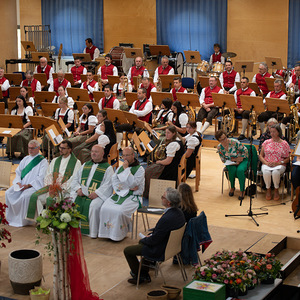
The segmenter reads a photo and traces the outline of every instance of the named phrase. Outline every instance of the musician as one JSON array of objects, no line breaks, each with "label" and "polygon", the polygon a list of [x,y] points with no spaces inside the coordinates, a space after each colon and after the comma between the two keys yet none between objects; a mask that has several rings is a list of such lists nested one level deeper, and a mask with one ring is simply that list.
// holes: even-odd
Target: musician
[{"label": "musician", "polygon": [[[223,94],[223,90],[219,87],[217,85],[217,80],[215,77],[211,76],[209,79],[209,86],[203,89],[202,88],[201,94],[199,99],[201,108],[200,109],[197,118],[197,131],[199,131],[202,135],[205,131],[212,123],[213,118],[217,115],[219,111],[218,107],[215,107],[214,104],[212,97],[212,93],[219,93]],[[205,117],[207,119],[202,127],[202,122]]]},{"label": "musician", "polygon": [[5,107],[6,109],[8,108],[7,99],[9,95],[8,94],[8,90],[10,87],[9,80],[4,77],[4,69],[2,68],[0,68],[0,87],[2,91],[2,95],[3,97],[1,100],[0,98],[0,102],[4,102],[5,103]]},{"label": "musician", "polygon": [[173,102],[171,107],[172,113],[171,112],[168,116],[168,120],[167,125],[169,126],[174,125],[178,133],[180,133],[181,136],[185,136],[186,134],[186,126],[188,122],[188,116],[185,112],[180,101],[176,101],[174,102]]},{"label": "musician", "polygon": [[172,95],[174,101],[177,101],[177,97],[176,93],[179,92],[183,93],[187,93],[187,90],[183,87],[182,86],[182,81],[181,77],[175,77],[173,80],[174,89],[173,87],[170,91],[170,92]]},{"label": "musician", "polygon": [[42,89],[41,83],[36,79],[32,76],[34,75],[32,71],[31,70],[27,70],[25,74],[26,79],[22,81],[20,86],[23,87],[23,86],[30,87],[31,87],[33,97],[35,91],[41,91]]},{"label": "musician", "polygon": [[40,64],[37,66],[36,67],[34,73],[45,73],[47,78],[47,82],[48,86],[47,87],[43,86],[42,85],[42,90],[48,90],[49,84],[50,86],[53,82],[53,76],[54,70],[51,66],[47,64],[47,58],[45,57],[41,57],[40,60]]},{"label": "musician", "polygon": [[91,71],[87,71],[87,81],[86,81],[82,83],[80,88],[82,89],[86,89],[87,90],[89,95],[90,101],[94,102],[94,98],[93,93],[94,91],[98,91],[99,89],[99,87],[98,82],[95,81],[93,77],[93,73]]},{"label": "musician", "polygon": [[[266,112],[262,112],[258,117],[259,126],[260,126],[262,134],[264,131],[265,123],[263,122],[267,122],[271,117],[278,119],[279,121],[283,118],[284,114],[279,112],[278,113],[273,111],[264,111]],[[286,94],[282,91],[282,87],[283,83],[281,79],[276,79],[274,82],[274,91],[269,92],[266,96],[266,98],[275,98],[279,99],[286,100]],[[264,98],[263,102],[266,103],[266,101]]]},{"label": "musician", "polygon": [[110,54],[106,54],[105,57],[105,64],[98,69],[98,73],[97,74],[101,76],[102,87],[103,85],[104,87],[107,83],[108,85],[108,79],[107,75],[119,76],[118,75],[118,71],[116,66],[112,65],[112,55]]},{"label": "musician", "polygon": [[133,113],[137,115],[139,119],[146,122],[151,123],[152,112],[153,106],[151,101],[147,99],[147,92],[145,88],[139,88],[137,92],[137,96],[138,100],[134,101],[134,102],[129,111],[131,113]]},{"label": "musician", "polygon": [[156,87],[157,87],[158,79],[159,79],[159,75],[174,75],[174,68],[169,65],[169,59],[167,56],[163,56],[161,59],[161,66],[157,67],[154,74],[154,78],[153,81]]},{"label": "musician", "polygon": [[[154,120],[153,121],[154,124],[158,124],[162,125],[167,123],[169,119],[169,115],[172,114],[172,110],[171,109],[173,103],[172,99],[168,98],[166,98],[162,100],[161,109],[158,113],[156,119]],[[161,130],[164,128],[160,128]]]},{"label": "musician", "polygon": [[128,80],[126,83],[127,78],[125,74],[126,73],[119,73],[119,83],[115,83],[113,87],[113,92],[117,97],[120,100],[126,100],[125,96],[125,92],[132,92],[132,86],[130,82],[128,84]]},{"label": "musician", "polygon": [[151,92],[155,92],[157,91],[156,86],[152,83],[151,82],[149,78],[145,77],[142,80],[142,82],[140,86],[140,88],[145,88],[147,92],[147,99],[151,101],[152,102]]},{"label": "musician", "polygon": [[214,52],[210,57],[209,64],[211,67],[214,63],[219,62],[223,64],[223,66],[225,62],[225,58],[222,55],[220,51],[221,49],[220,45],[217,43],[215,43],[214,46]]},{"label": "musician", "polygon": [[237,107],[236,109],[235,107],[235,116],[242,116],[242,130],[240,135],[237,140],[241,140],[246,139],[245,133],[246,131],[249,119],[250,111],[248,110],[244,110],[242,109],[242,105],[240,97],[241,95],[245,95],[255,97],[256,95],[254,91],[250,88],[249,87],[249,81],[248,77],[242,77],[241,82],[241,88],[236,91],[235,90],[234,96]]},{"label": "musician", "polygon": [[295,73],[296,74],[292,75],[286,85],[287,88],[293,88],[295,92],[295,95],[299,95],[300,77],[300,64],[296,64],[294,69]]},{"label": "musician", "polygon": [[143,63],[142,57],[136,57],[135,60],[135,66],[131,67],[129,70],[128,75],[127,73],[128,82],[130,82],[134,91],[138,88],[134,86],[133,81],[133,77],[141,75],[143,77],[150,77],[149,74],[148,70],[142,65]]},{"label": "musician", "polygon": [[31,103],[33,108],[35,106],[35,102],[33,97],[29,97],[28,90],[27,86],[24,86],[20,88],[20,95],[21,95],[26,99],[24,100],[28,103]]},{"label": "musician", "polygon": [[266,63],[262,62],[259,66],[258,71],[258,73],[253,76],[252,82],[257,83],[259,88],[263,94],[263,98],[264,97],[268,94],[269,90],[266,83],[265,79],[266,77],[271,78],[275,78],[269,73],[268,72],[268,67]]},{"label": "musician", "polygon": [[[289,115],[283,118],[281,124],[280,124],[282,132],[283,132],[284,135],[285,132],[286,126],[289,122],[290,124],[292,120],[297,121],[295,120],[294,119],[294,115],[295,114],[291,113]],[[298,122],[299,125],[300,115],[300,108],[297,112]],[[300,103],[300,97],[298,97],[295,102],[295,106],[296,105]],[[298,131],[298,134],[300,134],[300,131]]]},{"label": "musician", "polygon": [[91,38],[87,38],[85,41],[86,47],[83,51],[83,53],[89,53],[91,57],[91,60],[94,61],[95,61],[95,59],[99,57],[100,53],[100,51],[97,47],[93,45],[93,42]]},{"label": "musician", "polygon": [[99,108],[99,110],[104,110],[102,109],[109,108],[119,110],[120,108],[120,104],[119,100],[115,97],[113,96],[112,91],[113,93],[112,88],[111,86],[107,84],[104,88],[104,93],[105,97],[101,98],[98,104]]},{"label": "musician", "polygon": [[74,107],[74,101],[72,97],[68,97],[66,92],[66,88],[64,86],[60,86],[59,88],[58,86],[58,96],[54,96],[52,103],[59,103],[59,100],[62,98],[66,97],[68,101],[68,107],[71,109],[75,108]]},{"label": "musician", "polygon": [[50,85],[49,90],[51,92],[56,92],[56,95],[59,96],[58,89],[61,85],[62,86],[66,88],[71,88],[71,84],[68,80],[64,78],[65,75],[61,69],[57,72],[57,79],[56,77]]},{"label": "musician", "polygon": [[71,69],[71,72],[73,76],[74,80],[74,87],[80,87],[82,82],[81,79],[81,74],[86,75],[87,73],[87,69],[83,66],[81,64],[81,58],[79,57],[75,57],[74,61],[75,67],[74,65]]},{"label": "musician", "polygon": [[223,89],[225,90],[224,93],[227,94],[234,94],[234,93],[237,89],[236,82],[240,82],[240,77],[239,73],[234,70],[233,71],[233,67],[232,60],[231,62],[230,60],[225,63],[225,70],[224,72],[220,74],[219,80]]}]

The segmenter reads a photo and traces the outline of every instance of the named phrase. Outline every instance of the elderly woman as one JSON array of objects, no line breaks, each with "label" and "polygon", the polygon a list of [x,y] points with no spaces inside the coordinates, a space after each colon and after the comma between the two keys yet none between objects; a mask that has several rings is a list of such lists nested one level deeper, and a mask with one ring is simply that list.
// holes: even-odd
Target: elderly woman
[{"label": "elderly woman", "polygon": [[226,166],[228,170],[229,179],[231,187],[229,194],[230,198],[234,195],[235,187],[235,178],[237,177],[239,181],[240,189],[241,192],[238,198],[240,200],[244,200],[245,188],[245,171],[247,170],[248,162],[248,149],[237,140],[227,138],[226,132],[222,130],[218,130],[215,135],[215,138],[221,143],[217,147],[217,152],[219,153],[221,160]]},{"label": "elderly woman", "polygon": [[260,153],[259,158],[262,163],[262,170],[264,181],[266,185],[267,191],[266,196],[266,200],[272,200],[271,187],[271,180],[273,180],[274,186],[274,200],[279,200],[279,194],[278,190],[280,182],[280,175],[283,174],[286,168],[286,164],[290,161],[290,148],[287,142],[281,139],[282,133],[279,123],[275,125],[271,126],[270,131],[271,138],[267,140],[262,144],[262,148]]}]

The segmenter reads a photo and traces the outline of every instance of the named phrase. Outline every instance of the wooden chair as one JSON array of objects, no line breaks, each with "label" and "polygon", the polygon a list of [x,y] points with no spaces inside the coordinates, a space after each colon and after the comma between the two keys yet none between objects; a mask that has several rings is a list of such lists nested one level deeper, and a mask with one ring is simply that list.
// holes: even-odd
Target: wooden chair
[{"label": "wooden chair", "polygon": [[196,158],[195,167],[194,169],[196,173],[195,182],[195,191],[198,192],[199,190],[199,186],[201,178],[201,151],[202,145],[200,145],[200,146],[197,153]]},{"label": "wooden chair", "polygon": [[10,186],[10,177],[12,165],[12,162],[0,161],[0,184],[1,190],[6,189],[8,189]]},{"label": "wooden chair", "polygon": [[178,166],[178,176],[177,183],[178,185],[183,182],[186,182],[186,153],[184,153],[184,155],[182,157]]},{"label": "wooden chair", "polygon": [[118,143],[115,143],[111,148],[109,153],[107,157],[108,161],[109,164],[115,169],[117,169],[119,166],[119,156]]}]

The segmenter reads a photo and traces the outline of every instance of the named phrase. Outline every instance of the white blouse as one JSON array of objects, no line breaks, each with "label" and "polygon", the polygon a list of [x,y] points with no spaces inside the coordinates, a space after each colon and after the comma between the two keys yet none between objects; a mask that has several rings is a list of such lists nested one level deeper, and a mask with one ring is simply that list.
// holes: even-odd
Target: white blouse
[{"label": "white blouse", "polygon": [[28,117],[29,116],[33,116],[33,110],[31,106],[28,106],[24,108],[21,114],[16,114],[17,111],[18,110],[14,109],[11,111],[11,115],[25,116],[23,115],[26,114],[26,122],[29,122],[30,121]]},{"label": "white blouse", "polygon": [[[179,116],[179,123],[181,127],[182,128],[186,128],[186,126],[188,122],[188,115],[184,113],[181,113]],[[173,120],[174,113],[173,112],[168,115],[168,120],[172,122]]]},{"label": "white blouse", "polygon": [[194,150],[200,143],[199,139],[196,137],[199,136],[197,132],[196,131],[193,135],[187,134],[189,135],[185,136],[186,143],[187,149],[192,149]]},{"label": "white blouse", "polygon": [[110,143],[109,137],[103,134],[99,136],[98,140],[98,144],[104,148],[106,148],[104,147]]},{"label": "white blouse", "polygon": [[178,139],[177,137],[176,141],[171,142],[172,143],[169,143],[166,147],[166,156],[169,157],[175,157],[176,153],[180,148],[180,144],[177,141],[180,141],[179,137]]},{"label": "white blouse", "polygon": [[82,114],[79,119],[79,123],[81,124],[85,124],[88,121],[89,126],[96,126],[98,122],[96,116],[92,115],[89,116],[87,120],[87,118],[83,119],[84,114]]},{"label": "white blouse", "polygon": [[[64,113],[60,112],[61,117],[62,116],[65,116],[66,112],[68,111],[68,119],[68,123],[73,123],[74,119],[74,114],[73,110],[69,109],[69,110],[66,110]],[[57,110],[56,108],[55,116],[55,120],[58,120],[59,118],[59,110],[61,110],[59,107]]]}]

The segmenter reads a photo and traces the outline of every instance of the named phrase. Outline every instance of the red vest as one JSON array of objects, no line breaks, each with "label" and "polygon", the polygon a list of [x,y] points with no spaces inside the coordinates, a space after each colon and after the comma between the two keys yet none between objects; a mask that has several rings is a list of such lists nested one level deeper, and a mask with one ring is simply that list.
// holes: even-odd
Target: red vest
[{"label": "red vest", "polygon": [[275,93],[275,91],[271,91],[270,94],[270,98],[278,98],[278,99],[282,96],[286,94],[281,90],[279,93]]},{"label": "red vest", "polygon": [[[292,75],[292,83],[295,84],[296,84],[296,75],[294,75],[296,74]],[[298,80],[298,85],[300,89],[300,77]]]},{"label": "red vest", "polygon": [[231,88],[233,87],[235,82],[235,78],[237,73],[235,70],[233,70],[229,73],[229,75],[227,71],[223,72],[223,87],[226,88]]},{"label": "red vest", "polygon": [[248,88],[247,89],[243,91],[242,89],[238,89],[236,93],[237,99],[237,106],[240,110],[242,108],[242,104],[240,99],[240,95],[245,95],[250,96],[250,95],[253,91],[252,89]]},{"label": "red vest", "polygon": [[256,83],[257,83],[259,88],[262,90],[263,94],[267,94],[269,92],[265,79],[265,77],[269,77],[272,75],[267,72],[263,77],[260,73],[257,73],[256,76]]},{"label": "red vest", "polygon": [[37,68],[37,72],[40,73],[45,73],[48,81],[49,79],[49,75],[51,68],[51,66],[49,65],[46,66],[45,71],[42,71],[42,69],[40,65],[38,65]]},{"label": "red vest", "polygon": [[[174,87],[172,90],[172,94],[174,101],[177,101],[176,89]],[[181,86],[177,92],[182,92],[183,93],[186,89]]]},{"label": "red vest", "polygon": [[53,85],[54,90],[56,93],[58,97],[59,93],[58,95],[58,89],[60,86],[64,86],[66,88],[69,82],[69,81],[64,78],[62,82],[60,83],[57,77],[55,80],[54,78]]},{"label": "red vest", "polygon": [[[8,96],[8,90],[4,91],[2,91],[2,94],[4,98],[7,98]],[[2,84],[7,80],[4,76],[1,80],[0,78],[0,84]]]},{"label": "red vest", "polygon": [[221,62],[221,58],[222,54],[220,52],[217,56],[215,53],[212,55],[212,61],[213,63],[217,62]]},{"label": "red vest", "polygon": [[[150,83],[149,87],[148,87],[146,96],[147,96],[147,99],[149,99],[151,95],[151,91],[153,87],[154,89],[155,85],[151,83]],[[144,84],[141,84],[141,88],[146,88],[142,85]]]},{"label": "red vest", "polygon": [[105,65],[101,66],[101,79],[107,79],[107,75],[113,75],[113,73],[114,65],[111,64],[108,66]]},{"label": "red vest", "polygon": [[85,51],[86,49],[86,53],[89,53],[91,57],[92,61],[94,58],[94,54],[95,50],[97,47],[93,45],[91,48],[91,49],[87,47],[86,47]]},{"label": "red vest", "polygon": [[216,86],[215,86],[212,90],[209,86],[205,88],[205,98],[204,100],[205,104],[209,104],[213,103],[212,94],[213,93],[218,93],[220,91],[220,87]]},{"label": "red vest", "polygon": [[165,69],[161,66],[158,67],[158,72],[159,76],[160,74],[167,75],[169,74],[169,72],[172,68],[169,64]]},{"label": "red vest", "polygon": [[106,108],[110,108],[113,109],[113,104],[116,99],[114,96],[111,96],[109,100],[107,100],[104,96],[100,101],[102,100],[102,109]]},{"label": "red vest", "polygon": [[[146,101],[145,101],[141,103],[138,99],[135,103],[135,105],[134,109],[137,110],[142,111],[144,108],[146,104],[150,102],[147,98]],[[150,117],[152,113],[153,112],[149,112],[146,116],[140,117],[138,118],[141,120],[149,123]]]},{"label": "red vest", "polygon": [[143,75],[145,68],[146,67],[142,66],[138,69],[137,70],[136,66],[133,66],[131,69],[131,83],[133,86],[133,77],[136,76],[141,75],[143,78]]},{"label": "red vest", "polygon": [[26,87],[30,86],[32,90],[32,96],[34,96],[34,91],[36,91],[36,88],[38,80],[34,78],[33,78],[30,85],[29,84],[27,79],[22,81],[22,86],[28,86]]},{"label": "red vest", "polygon": [[71,68],[71,72],[73,76],[75,82],[81,80],[81,79],[80,75],[83,74],[84,69],[85,67],[81,65],[78,67],[74,66]]},{"label": "red vest", "polygon": [[[90,93],[87,86],[87,82],[86,80],[83,84],[83,88],[87,90],[88,90],[89,94],[89,97],[91,101],[94,101],[93,93]],[[97,82],[94,80],[92,80],[89,84],[90,86],[94,88],[94,86],[95,86]]]}]

